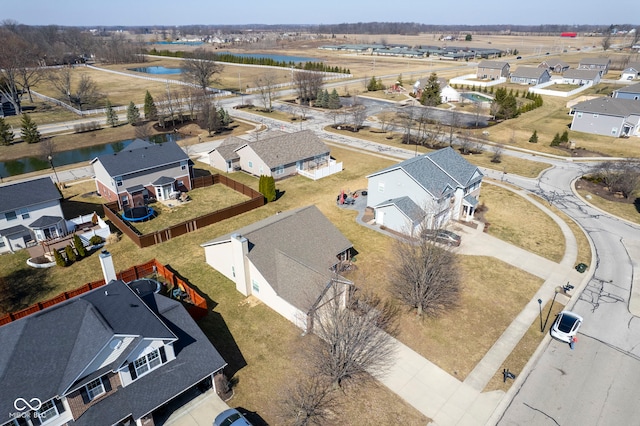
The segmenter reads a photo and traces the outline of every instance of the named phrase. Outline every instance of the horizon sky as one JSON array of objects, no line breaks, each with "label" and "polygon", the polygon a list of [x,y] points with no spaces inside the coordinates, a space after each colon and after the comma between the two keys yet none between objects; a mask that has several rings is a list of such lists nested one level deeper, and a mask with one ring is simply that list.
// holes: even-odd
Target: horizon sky
[{"label": "horizon sky", "polygon": [[285,0],[245,0],[241,2],[208,2],[200,0],[186,0],[179,2],[164,0],[145,1],[113,0],[106,2],[95,2],[84,0],[32,0],[28,2],[8,1],[3,5],[0,20],[12,20],[28,25],[95,26],[148,26],[286,24],[330,24],[368,22],[412,22],[436,25],[535,25],[548,24],[565,25],[569,28],[574,25],[589,25],[634,24],[620,20],[632,15],[623,13],[620,8],[606,7],[601,1],[583,0],[578,3],[543,0],[527,8],[525,12],[517,11],[512,1],[500,0],[489,2],[461,0],[453,4],[455,12],[451,11],[449,2],[428,3],[423,0],[405,0],[400,8],[391,2],[376,0],[367,1],[357,0],[325,0],[317,2]]}]

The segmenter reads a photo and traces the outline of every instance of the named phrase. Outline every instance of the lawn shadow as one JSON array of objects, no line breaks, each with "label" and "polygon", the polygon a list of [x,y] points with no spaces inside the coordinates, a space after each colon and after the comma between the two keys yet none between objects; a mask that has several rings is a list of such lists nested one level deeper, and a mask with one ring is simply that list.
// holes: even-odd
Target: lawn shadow
[{"label": "lawn shadow", "polygon": [[633,202],[635,208],[638,213],[640,213],[640,197],[636,197],[638,198],[635,198],[634,203]]},{"label": "lawn shadow", "polygon": [[25,263],[25,267],[15,271],[4,277],[0,277],[0,315],[15,312],[26,308],[39,301],[41,301],[56,287],[49,283],[47,270],[27,267]]},{"label": "lawn shadow", "polygon": [[268,423],[256,412],[250,411],[245,408],[241,406],[236,408],[250,423],[251,425],[258,426],[268,426]]},{"label": "lawn shadow", "polygon": [[92,203],[72,200],[62,200],[61,207],[65,218],[73,218],[86,215],[93,214],[94,212],[100,215],[100,213],[103,209],[103,204]]},{"label": "lawn shadow", "polygon": [[285,195],[286,191],[282,191],[278,189],[276,189],[276,200],[274,201],[277,201],[282,197]]}]

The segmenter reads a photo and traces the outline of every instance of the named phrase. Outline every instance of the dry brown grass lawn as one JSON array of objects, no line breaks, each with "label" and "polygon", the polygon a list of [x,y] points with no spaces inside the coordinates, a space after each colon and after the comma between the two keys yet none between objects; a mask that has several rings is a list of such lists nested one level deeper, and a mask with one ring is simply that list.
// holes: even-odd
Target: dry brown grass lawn
[{"label": "dry brown grass lawn", "polygon": [[[640,224],[640,214],[636,205],[629,203],[620,203],[608,200],[584,189],[580,188],[576,188],[581,197],[587,199],[587,202],[604,211],[610,214],[624,219],[637,224]],[[589,195],[589,199],[585,198]]]},{"label": "dry brown grass lawn", "polygon": [[566,245],[559,227],[551,218],[517,193],[495,185],[483,184],[479,199],[481,208],[486,208],[483,214],[487,224],[486,230],[490,234],[502,240],[556,262],[561,262]]}]

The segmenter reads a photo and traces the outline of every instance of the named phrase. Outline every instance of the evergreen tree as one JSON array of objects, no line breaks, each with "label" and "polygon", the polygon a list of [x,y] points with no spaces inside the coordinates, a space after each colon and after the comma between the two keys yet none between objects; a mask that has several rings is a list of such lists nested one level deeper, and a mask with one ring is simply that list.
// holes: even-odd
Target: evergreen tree
[{"label": "evergreen tree", "polygon": [[127,109],[127,122],[132,125],[136,125],[140,120],[140,114],[139,110],[135,104],[131,101]]},{"label": "evergreen tree", "polygon": [[375,76],[372,76],[367,86],[367,90],[370,91],[374,91],[381,90],[382,86],[382,84],[380,80],[377,80]]},{"label": "evergreen tree", "polygon": [[73,244],[77,252],[78,252],[78,256],[81,258],[86,256],[86,251],[81,239],[80,238],[77,234],[74,234],[73,240]]},{"label": "evergreen tree", "polygon": [[106,124],[111,127],[116,127],[118,124],[118,117],[112,106],[110,101],[107,98],[105,111],[106,117]]},{"label": "evergreen tree", "polygon": [[265,175],[260,175],[259,180],[259,186],[258,190],[264,197],[265,193]]},{"label": "evergreen tree", "polygon": [[534,130],[534,131],[530,138],[529,137],[529,142],[532,143],[537,143],[538,141],[538,139],[537,130]]},{"label": "evergreen tree", "polygon": [[560,141],[563,143],[568,143],[569,141],[569,139],[568,130],[565,130],[562,135],[561,134]]},{"label": "evergreen tree", "polygon": [[559,133],[556,133],[550,145],[550,146],[554,147],[555,146],[559,146],[561,142]]},{"label": "evergreen tree", "polygon": [[439,105],[441,102],[440,87],[436,73],[431,73],[431,74],[425,85],[421,96],[420,101],[423,105],[432,106]]},{"label": "evergreen tree", "polygon": [[338,109],[341,107],[339,94],[338,93],[336,89],[334,88],[328,98],[327,105],[328,109]]},{"label": "evergreen tree", "polygon": [[323,97],[323,93],[324,93],[322,89],[319,89],[316,98],[314,105],[317,107],[322,108],[326,108]]},{"label": "evergreen tree", "polygon": [[73,249],[70,244],[65,247],[65,251],[68,262],[74,262],[76,259],[76,255]]},{"label": "evergreen tree", "polygon": [[220,123],[223,127],[227,127],[233,120],[226,110],[223,108],[219,108],[218,112]]},{"label": "evergreen tree", "polygon": [[277,193],[276,192],[275,180],[273,176],[267,176],[265,180],[266,180],[265,185],[265,198],[266,198],[268,202],[272,202],[276,200]]},{"label": "evergreen tree", "polygon": [[144,105],[144,111],[145,119],[150,120],[157,120],[158,116],[157,108],[153,98],[149,91],[147,91],[145,96]]},{"label": "evergreen tree", "polygon": [[4,146],[10,145],[13,141],[15,135],[14,134],[9,125],[5,122],[4,118],[0,117],[0,145],[6,145]]},{"label": "evergreen tree", "polygon": [[58,266],[65,267],[67,266],[67,264],[64,258],[57,249],[53,249],[53,253],[55,261]]},{"label": "evergreen tree", "polygon": [[24,114],[23,112],[21,120],[21,128],[22,138],[25,142],[30,144],[39,142],[41,138],[37,125],[31,118],[29,114]]}]

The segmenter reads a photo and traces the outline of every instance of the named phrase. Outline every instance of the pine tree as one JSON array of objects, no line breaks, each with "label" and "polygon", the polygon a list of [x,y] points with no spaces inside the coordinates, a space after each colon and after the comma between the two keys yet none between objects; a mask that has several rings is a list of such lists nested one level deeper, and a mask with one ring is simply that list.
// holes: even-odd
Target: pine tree
[{"label": "pine tree", "polygon": [[532,143],[537,143],[538,141],[538,139],[537,130],[534,130],[534,131],[530,138],[529,137],[529,142]]},{"label": "pine tree", "polygon": [[275,180],[273,176],[268,176],[266,177],[265,188],[265,198],[266,198],[268,202],[272,202],[276,200],[277,193],[276,192]]},{"label": "pine tree", "polygon": [[0,145],[4,145],[6,146],[10,145],[13,141],[15,135],[14,134],[9,125],[5,122],[4,118],[0,117]]},{"label": "pine tree", "polygon": [[555,146],[559,146],[561,142],[559,133],[556,133],[550,145],[550,146],[554,147]]},{"label": "pine tree", "polygon": [[65,251],[67,258],[68,262],[74,262],[76,259],[76,255],[73,249],[70,244],[65,247]]},{"label": "pine tree", "polygon": [[265,193],[265,177],[267,176],[261,175],[260,174],[259,181],[259,186],[258,190],[264,197]]},{"label": "pine tree", "polygon": [[562,135],[561,134],[560,141],[563,143],[568,143],[569,141],[569,139],[568,130],[565,130]]},{"label": "pine tree", "polygon": [[58,266],[65,267],[67,266],[67,264],[64,258],[57,249],[53,249],[53,253],[55,261]]},{"label": "pine tree", "polygon": [[423,105],[432,106],[439,105],[441,102],[440,87],[436,73],[431,73],[431,74],[424,88],[421,96],[420,101]]},{"label": "pine tree", "polygon": [[135,104],[131,101],[127,109],[127,122],[132,125],[136,125],[140,120],[140,114],[139,110]]},{"label": "pine tree", "polygon": [[369,91],[373,91],[380,90],[380,89],[378,86],[378,81],[375,76],[372,76],[367,86],[367,90]]},{"label": "pine tree", "polygon": [[116,127],[118,124],[118,117],[112,106],[110,101],[107,98],[105,111],[106,117],[106,124],[111,127]]},{"label": "pine tree", "polygon": [[73,240],[73,244],[77,252],[78,252],[78,256],[81,258],[86,256],[86,251],[81,239],[80,238],[77,234],[74,234]]},{"label": "pine tree", "polygon": [[39,142],[41,138],[37,125],[31,118],[29,114],[22,114],[21,123],[21,128],[22,138],[25,142],[30,144]]},{"label": "pine tree", "polygon": [[145,119],[150,120],[157,120],[158,116],[157,109],[153,98],[149,91],[147,91],[145,96],[144,105],[144,111]]},{"label": "pine tree", "polygon": [[328,105],[327,105],[329,109],[339,109],[341,105],[340,102],[340,98],[338,93],[336,89],[334,88],[331,93],[328,97]]}]

